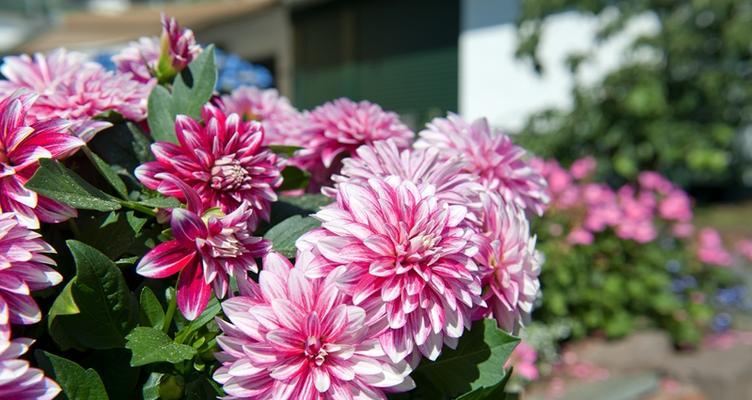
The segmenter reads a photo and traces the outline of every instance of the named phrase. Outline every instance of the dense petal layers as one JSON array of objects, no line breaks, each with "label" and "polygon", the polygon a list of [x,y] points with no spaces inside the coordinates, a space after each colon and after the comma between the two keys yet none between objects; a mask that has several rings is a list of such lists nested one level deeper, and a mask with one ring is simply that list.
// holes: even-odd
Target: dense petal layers
[{"label": "dense petal layers", "polygon": [[435,196],[435,187],[429,184],[417,185],[393,175],[385,179],[373,178],[364,183],[344,182],[337,185],[336,203],[323,209],[314,216],[322,222],[322,227],[303,236],[298,241],[298,258],[311,260],[299,266],[309,277],[320,277],[339,266],[346,266],[347,273],[343,282],[356,305],[367,307],[385,307],[389,329],[379,338],[386,352],[395,362],[419,352],[433,361],[438,357],[444,344],[453,346],[471,322],[471,309],[484,304],[481,298],[480,274],[472,258],[478,250],[473,242],[474,233],[466,224],[467,207],[449,204]]},{"label": "dense petal layers", "polygon": [[38,228],[40,219],[46,222],[60,222],[76,215],[76,210],[40,196],[34,192],[25,188],[24,185],[37,169],[41,158],[63,158],[73,153],[84,144],[82,140],[67,133],[68,123],[59,119],[28,123],[28,115],[38,97],[26,91],[21,90],[0,101],[0,212],[15,213],[18,219],[23,225],[33,229]]},{"label": "dense petal layers", "polygon": [[469,123],[457,115],[450,113],[447,118],[437,118],[430,122],[425,129],[419,133],[420,139],[413,144],[417,148],[434,148],[440,151],[445,157],[460,156],[468,163],[467,172],[479,175],[482,183],[491,189],[497,190],[507,199],[542,216],[549,199],[546,190],[546,181],[536,169],[531,167],[526,157],[526,151],[513,143],[510,137],[490,128],[486,119],[482,118]]},{"label": "dense petal layers", "polygon": [[202,123],[182,115],[177,117],[176,128],[178,143],[158,142],[151,145],[156,161],[146,163],[136,169],[136,175],[144,185],[163,194],[185,200],[185,193],[169,181],[164,181],[157,176],[161,173],[170,173],[190,186],[197,192],[206,208],[219,207],[224,213],[232,213],[245,201],[253,212],[247,213],[250,228],[254,230],[259,219],[269,220],[270,204],[278,198],[275,191],[282,183],[281,170],[285,162],[262,145],[264,138],[264,128],[257,122],[243,122],[238,114],[226,114],[214,106],[206,105],[202,111]]},{"label": "dense petal layers", "polygon": [[385,392],[410,390],[414,385],[408,375],[412,371],[406,362],[391,362],[379,343],[378,337],[384,326],[373,322],[383,319],[383,309],[370,309],[352,305],[348,296],[340,290],[338,282],[345,272],[344,267],[332,270],[328,275],[319,279],[311,279],[304,276],[303,269],[294,269],[288,260],[276,253],[270,253],[264,259],[264,267],[259,276],[259,283],[251,282],[241,295],[223,302],[223,310],[229,321],[217,320],[224,334],[216,339],[222,351],[216,355],[222,364],[213,377],[222,384],[229,399],[303,399],[307,400],[386,399]]},{"label": "dense petal layers", "polygon": [[56,382],[45,376],[42,370],[31,367],[28,361],[19,357],[27,352],[34,340],[23,338],[12,340],[0,339],[0,398],[18,400],[52,400],[62,391]]}]

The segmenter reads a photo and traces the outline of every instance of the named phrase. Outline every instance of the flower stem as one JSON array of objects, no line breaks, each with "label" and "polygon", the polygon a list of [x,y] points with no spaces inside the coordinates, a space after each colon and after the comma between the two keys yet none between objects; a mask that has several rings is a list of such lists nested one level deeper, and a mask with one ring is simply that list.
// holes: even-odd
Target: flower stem
[{"label": "flower stem", "polygon": [[168,333],[177,306],[176,301],[176,295],[173,295],[170,300],[163,324],[162,329],[164,333]]},{"label": "flower stem", "polygon": [[130,201],[120,201],[121,205],[127,208],[147,214],[151,216],[156,216],[156,213],[153,208],[150,208],[136,202]]}]

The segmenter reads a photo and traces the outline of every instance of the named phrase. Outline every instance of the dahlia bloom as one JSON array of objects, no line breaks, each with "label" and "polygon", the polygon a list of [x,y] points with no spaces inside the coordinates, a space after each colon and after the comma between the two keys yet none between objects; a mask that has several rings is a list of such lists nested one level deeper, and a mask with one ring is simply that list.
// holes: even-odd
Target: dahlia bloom
[{"label": "dahlia bloom", "polygon": [[[365,183],[371,178],[384,178],[394,175],[418,185],[429,184],[435,186],[436,196],[453,204],[467,205],[472,201],[471,197],[481,190],[482,186],[477,183],[474,175],[463,172],[464,164],[459,158],[449,159],[442,158],[437,149],[423,149],[419,150],[407,149],[400,151],[396,141],[391,139],[384,141],[379,141],[372,144],[359,147],[351,157],[343,160],[343,166],[339,175],[331,176],[335,184],[344,182],[358,182]],[[336,189],[328,187],[322,191],[333,198],[336,194]]]},{"label": "dahlia bloom", "polygon": [[40,219],[45,222],[60,222],[76,215],[74,209],[38,195],[24,186],[38,168],[38,159],[43,158],[61,159],[71,154],[84,145],[83,141],[67,133],[68,123],[56,118],[38,122],[28,123],[28,114],[34,103],[37,96],[28,92],[18,92],[0,101],[0,212],[15,213],[21,224],[32,229],[38,228]]},{"label": "dahlia bloom", "polygon": [[218,207],[225,213],[233,212],[245,201],[253,212],[247,213],[250,229],[254,230],[260,217],[269,220],[271,203],[277,199],[274,189],[282,184],[281,170],[285,161],[263,147],[264,130],[258,122],[243,122],[237,114],[226,114],[212,105],[205,105],[202,111],[202,123],[182,114],[177,117],[175,127],[178,143],[156,142],[151,148],[157,160],[140,165],[134,173],[144,185],[165,195],[185,200],[185,194],[169,181],[165,182],[157,176],[162,173],[172,174],[195,189],[206,208]]},{"label": "dahlia bloom", "polygon": [[155,37],[142,37],[136,42],[131,42],[128,46],[112,57],[112,60],[119,72],[124,73],[131,73],[132,79],[142,83],[150,83],[154,77],[161,51],[159,39]]},{"label": "dahlia bloom", "polygon": [[10,339],[10,323],[27,325],[41,321],[42,315],[35,301],[31,296],[31,291],[43,289],[56,285],[62,281],[62,276],[49,266],[55,266],[54,261],[44,254],[56,253],[54,248],[44,241],[39,234],[21,225],[12,213],[0,213],[0,283],[0,344]]},{"label": "dahlia bloom", "polygon": [[273,144],[301,145],[298,137],[304,123],[302,114],[292,106],[287,98],[281,95],[274,89],[260,89],[253,87],[243,86],[236,89],[230,94],[222,97],[220,106],[225,113],[238,113],[245,121],[260,121],[264,128],[265,136],[264,145]]},{"label": "dahlia bloom", "polygon": [[183,315],[190,320],[194,320],[205,308],[211,295],[212,285],[217,298],[223,298],[227,294],[230,278],[235,277],[239,285],[245,285],[248,278],[247,271],[258,272],[255,259],[268,253],[271,247],[270,243],[259,237],[251,236],[252,231],[248,227],[248,204],[243,202],[231,213],[226,215],[204,206],[195,191],[172,175],[162,174],[157,178],[183,192],[187,202],[187,209],[178,208],[172,209],[171,226],[174,239],[158,245],[143,257],[136,268],[138,274],[151,278],[163,278],[179,273],[177,289],[177,304]]},{"label": "dahlia bloom", "polygon": [[345,267],[337,268],[321,279],[307,279],[300,269],[294,269],[287,259],[276,253],[269,253],[264,260],[264,268],[259,275],[259,283],[252,282],[241,295],[223,302],[223,310],[230,322],[217,321],[224,334],[216,338],[222,351],[215,356],[223,365],[214,373],[214,379],[223,385],[228,399],[303,399],[307,400],[372,399],[386,399],[385,392],[407,391],[413,388],[414,384],[408,375],[412,371],[406,362],[391,362],[380,345],[378,337],[384,326],[373,321],[383,318],[383,309],[370,309],[352,305],[348,298],[338,287],[339,275],[344,273]]},{"label": "dahlia bloom", "polygon": [[314,260],[301,266],[309,277],[323,277],[336,266],[345,265],[352,280],[345,283],[355,305],[374,306],[385,305],[389,329],[380,338],[381,345],[395,363],[417,353],[416,349],[432,361],[438,357],[444,344],[454,348],[465,327],[469,329],[472,320],[471,309],[484,303],[481,297],[480,275],[472,257],[478,252],[473,240],[474,232],[465,226],[466,206],[451,205],[435,196],[435,188],[431,185],[417,185],[393,175],[384,179],[372,178],[362,183],[343,182],[337,185],[336,203],[323,208],[314,216],[322,222],[322,227],[304,235],[297,241],[298,257],[310,257]]},{"label": "dahlia bloom", "polygon": [[513,203],[506,201],[496,193],[481,193],[482,209],[479,230],[479,253],[474,257],[483,275],[483,297],[488,307],[482,311],[483,315],[492,315],[500,327],[510,332],[516,332],[529,317],[535,300],[540,290],[539,277],[543,256],[535,250],[536,239],[530,235],[528,221],[523,210]]},{"label": "dahlia bloom", "polygon": [[395,113],[385,111],[378,105],[365,101],[357,103],[345,98],[341,98],[317,107],[306,115],[306,127],[301,134],[301,140],[305,147],[296,154],[296,163],[311,173],[313,184],[326,185],[331,174],[337,172],[341,166],[339,159],[353,153],[360,145],[372,143],[379,140],[394,139],[397,147],[401,149],[409,147],[414,133],[401,122]]},{"label": "dahlia bloom", "polygon": [[699,233],[697,248],[697,255],[701,262],[720,267],[730,267],[733,263],[733,257],[725,248],[719,232],[712,228],[704,228]]},{"label": "dahlia bloom", "polygon": [[0,340],[0,383],[0,398],[19,400],[52,400],[62,391],[56,382],[45,376],[42,370],[30,367],[29,362],[19,357],[27,352],[34,340],[24,338],[12,340]]},{"label": "dahlia bloom", "polygon": [[543,213],[549,200],[546,190],[546,181],[537,169],[532,167],[526,159],[526,151],[521,147],[514,145],[510,137],[497,131],[492,131],[486,119],[481,117],[470,124],[457,115],[450,113],[447,118],[436,118],[428,124],[426,129],[419,133],[420,139],[414,143],[415,148],[435,148],[447,156],[460,156],[468,163],[467,172],[479,175],[482,183],[490,189],[497,190],[507,199],[516,203],[521,207],[530,209],[539,215]]},{"label": "dahlia bloom", "polygon": [[201,51],[201,47],[196,44],[193,32],[189,29],[182,29],[175,19],[162,14],[161,18],[162,22],[161,49],[161,56],[159,64],[168,63],[175,73],[179,72],[187,66]]},{"label": "dahlia bloom", "polygon": [[146,101],[153,85],[133,81],[130,74],[123,74],[107,71],[99,64],[85,61],[85,55],[58,49],[47,55],[36,53],[33,59],[27,55],[5,57],[0,71],[8,80],[0,82],[0,96],[6,96],[20,89],[29,89],[39,94],[39,98],[29,112],[29,118],[40,122],[52,118],[60,118],[72,121],[71,131],[86,142],[98,132],[110,126],[109,122],[92,119],[97,115],[110,111],[116,111],[128,119],[136,121],[143,120],[146,116]]}]

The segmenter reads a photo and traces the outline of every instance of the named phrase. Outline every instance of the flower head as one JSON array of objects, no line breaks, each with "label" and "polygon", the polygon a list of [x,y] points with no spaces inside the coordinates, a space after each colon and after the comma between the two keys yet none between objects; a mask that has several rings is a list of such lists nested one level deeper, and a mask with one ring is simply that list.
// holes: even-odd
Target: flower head
[{"label": "flower head", "polygon": [[145,163],[136,169],[135,174],[144,185],[163,194],[185,200],[185,194],[169,181],[164,181],[157,176],[161,173],[168,173],[176,176],[195,190],[206,208],[219,207],[225,213],[233,212],[245,201],[253,212],[247,213],[250,229],[254,229],[260,217],[268,220],[271,202],[277,199],[274,189],[282,184],[281,171],[284,161],[262,146],[264,131],[259,122],[243,122],[237,113],[227,115],[214,106],[206,105],[202,111],[203,124],[183,114],[177,117],[175,125],[178,143],[158,142],[151,146],[157,161]]},{"label": "flower head", "polygon": [[[482,189],[473,175],[463,172],[464,162],[456,158],[452,159],[444,159],[436,149],[422,149],[418,150],[408,149],[400,151],[398,145],[393,139],[379,141],[372,144],[359,147],[351,157],[343,160],[343,165],[340,175],[333,175],[332,180],[337,184],[344,182],[358,182],[365,183],[371,178],[386,178],[393,175],[417,185],[429,184],[435,187],[436,196],[453,204],[467,205],[472,201],[471,197]],[[337,194],[335,189],[326,187],[324,193],[333,197]]]},{"label": "flower head", "polygon": [[477,250],[472,240],[474,234],[466,225],[466,206],[451,205],[435,196],[435,188],[431,185],[417,185],[393,175],[384,179],[372,178],[363,183],[344,182],[337,185],[336,203],[322,209],[314,216],[322,222],[322,228],[307,233],[297,241],[298,257],[311,257],[315,260],[303,266],[308,277],[321,277],[333,268],[344,264],[353,280],[348,287],[355,305],[381,304],[386,306],[386,317],[390,328],[381,337],[381,345],[394,362],[413,354],[416,349],[431,360],[436,359],[445,343],[453,348],[465,328],[471,325],[471,308],[483,304],[478,269],[472,259]]},{"label": "flower head", "polygon": [[354,306],[340,289],[337,282],[345,267],[334,270],[323,279],[310,279],[305,277],[300,269],[293,269],[289,261],[276,253],[269,253],[264,260],[264,268],[259,275],[259,283],[252,282],[242,295],[223,302],[223,309],[230,322],[217,320],[225,335],[217,337],[217,342],[223,351],[216,355],[222,364],[213,377],[223,385],[229,399],[386,399],[385,391],[389,392],[410,390],[414,384],[409,377],[410,367],[405,361],[392,363],[386,355],[379,342],[378,335],[383,329],[383,324],[374,323],[382,318],[383,309],[372,309]]},{"label": "flower head", "polygon": [[130,73],[133,79],[142,83],[147,83],[151,82],[156,72],[157,65],[161,52],[159,39],[155,37],[142,37],[136,42],[131,42],[128,46],[112,57],[112,59],[118,71],[122,73]]},{"label": "flower head", "polygon": [[482,314],[491,314],[501,328],[511,332],[516,332],[528,318],[532,310],[534,302],[539,294],[540,286],[538,278],[541,269],[542,255],[535,250],[536,239],[530,235],[528,221],[523,210],[513,203],[508,202],[495,193],[481,193],[482,210],[479,229],[479,251],[475,258],[483,274],[483,297],[487,305]]},{"label": "flower head", "polygon": [[38,168],[40,158],[61,159],[71,154],[84,145],[83,141],[67,133],[68,123],[55,118],[44,121],[27,123],[28,114],[37,96],[30,93],[21,91],[0,101],[0,212],[15,213],[19,221],[25,226],[35,229],[39,227],[39,220],[47,222],[59,222],[76,215],[75,210],[38,195],[24,186]]},{"label": "flower head", "polygon": [[53,286],[61,282],[62,276],[49,266],[56,263],[44,254],[55,253],[54,248],[44,241],[39,234],[21,225],[12,213],[0,213],[0,283],[0,344],[10,339],[10,324],[32,324],[40,321],[42,316],[37,304],[31,296],[31,292]]},{"label": "flower head", "polygon": [[697,255],[701,262],[720,267],[730,267],[733,263],[733,257],[725,248],[720,234],[716,229],[710,228],[704,228],[699,233],[697,249]]},{"label": "flower head", "polygon": [[34,340],[23,338],[12,340],[0,340],[0,377],[0,398],[19,400],[51,400],[57,397],[61,390],[57,383],[44,375],[40,369],[30,367],[29,362],[19,357],[26,353]]},{"label": "flower head", "polygon": [[221,107],[225,113],[238,113],[245,121],[258,121],[263,125],[265,134],[264,145],[271,144],[279,144],[302,145],[299,141],[299,133],[303,126],[303,115],[292,106],[287,98],[281,95],[274,89],[260,89],[253,87],[243,86],[236,89],[229,95],[222,96]]},{"label": "flower head", "polygon": [[164,174],[158,178],[182,191],[187,199],[187,209],[177,208],[172,210],[171,226],[174,239],[160,244],[143,257],[136,269],[139,274],[151,278],[163,278],[179,273],[177,289],[177,303],[183,315],[189,320],[193,320],[204,310],[211,294],[212,286],[218,298],[222,298],[227,294],[230,278],[235,277],[239,285],[244,285],[248,279],[247,271],[258,272],[255,259],[264,256],[272,248],[268,242],[259,237],[252,236],[247,224],[249,209],[248,204],[243,202],[230,214],[224,215],[215,209],[206,209],[195,191],[172,175]]},{"label": "flower head", "polygon": [[174,18],[162,14],[161,18],[162,24],[161,47],[162,49],[160,62],[161,64],[163,59],[165,63],[169,62],[169,64],[174,71],[178,72],[185,68],[201,51],[201,47],[196,44],[193,32],[189,29],[183,29]]},{"label": "flower head", "polygon": [[401,122],[395,113],[385,111],[378,105],[365,101],[357,103],[345,98],[341,98],[320,106],[306,115],[307,128],[300,135],[305,148],[296,154],[297,163],[312,173],[312,179],[316,184],[323,185],[328,183],[329,176],[340,169],[340,159],[352,153],[361,145],[392,138],[399,149],[408,148],[414,135],[408,127]]},{"label": "flower head", "polygon": [[457,115],[450,113],[447,118],[436,118],[428,124],[426,129],[419,133],[420,139],[414,144],[416,148],[434,147],[447,156],[461,156],[468,164],[467,171],[479,175],[482,183],[490,189],[497,190],[510,201],[517,203],[521,207],[530,209],[541,216],[549,200],[546,190],[546,182],[537,169],[533,168],[526,159],[526,151],[513,143],[510,137],[497,131],[492,131],[486,119],[482,118],[469,123]]},{"label": "flower head", "polygon": [[29,89],[39,94],[39,98],[29,112],[29,117],[38,122],[53,118],[62,118],[72,122],[71,131],[86,142],[98,132],[110,126],[110,123],[92,119],[97,115],[110,111],[118,112],[128,119],[139,121],[146,117],[146,102],[152,86],[132,80],[130,74],[123,74],[107,71],[99,64],[85,61],[85,56],[78,53],[58,49],[47,55],[36,53],[33,58],[27,55],[6,57],[0,71],[9,80],[0,82],[0,95],[6,96],[19,89]]},{"label": "flower head", "polygon": [[514,367],[514,374],[515,374],[529,381],[534,381],[538,379],[539,373],[536,363],[538,358],[537,351],[525,341],[521,341],[515,348],[510,357],[505,364],[505,368]]}]

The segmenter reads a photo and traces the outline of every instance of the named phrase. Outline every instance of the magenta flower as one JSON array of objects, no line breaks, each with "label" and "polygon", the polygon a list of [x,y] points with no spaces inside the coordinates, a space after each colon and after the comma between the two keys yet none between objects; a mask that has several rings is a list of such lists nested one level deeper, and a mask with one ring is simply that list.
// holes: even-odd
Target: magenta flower
[{"label": "magenta flower", "polygon": [[524,208],[530,209],[539,215],[543,213],[549,200],[546,190],[546,182],[537,169],[532,167],[526,157],[526,151],[513,143],[510,137],[490,128],[486,119],[482,118],[469,123],[457,115],[450,113],[447,118],[436,118],[428,124],[426,129],[419,133],[420,139],[413,145],[417,148],[435,148],[447,156],[461,156],[468,164],[467,171],[480,176],[481,182],[490,189],[497,190],[506,198]]},{"label": "magenta flower", "polygon": [[274,189],[282,184],[281,170],[285,161],[262,146],[264,131],[258,122],[243,122],[237,114],[226,115],[215,106],[205,105],[202,111],[203,124],[184,115],[177,116],[175,126],[178,143],[156,142],[151,148],[157,160],[140,165],[134,173],[146,187],[182,200],[186,199],[184,193],[177,187],[169,182],[162,181],[157,175],[164,173],[172,174],[195,189],[206,208],[218,207],[225,213],[233,212],[245,201],[253,212],[247,213],[250,229],[254,231],[259,218],[269,219],[271,203],[277,199]]},{"label": "magenta flower", "polygon": [[466,207],[439,200],[432,185],[417,186],[394,175],[384,179],[372,178],[362,183],[343,182],[337,185],[337,202],[320,210],[314,217],[322,221],[322,228],[307,233],[297,241],[298,257],[312,257],[312,261],[302,266],[309,277],[323,277],[333,268],[344,264],[353,279],[348,290],[353,297],[354,304],[367,307],[385,305],[390,329],[381,336],[380,341],[387,354],[396,362],[413,354],[417,349],[430,360],[436,360],[444,344],[455,346],[464,329],[471,324],[471,309],[482,304],[479,271],[472,258],[478,250],[472,242],[474,232],[465,226]]},{"label": "magenta flower", "polygon": [[716,229],[710,228],[704,228],[699,233],[697,247],[697,257],[704,263],[720,267],[730,267],[733,263],[733,257],[725,248],[720,234]]},{"label": "magenta flower", "polygon": [[365,101],[357,103],[345,98],[341,98],[320,106],[306,115],[307,128],[302,132],[301,140],[305,148],[296,154],[296,163],[311,173],[314,185],[328,185],[330,175],[339,171],[341,164],[339,160],[353,153],[359,146],[381,140],[393,138],[399,149],[408,148],[414,135],[407,126],[403,124],[395,113],[385,111],[378,105]]},{"label": "magenta flower", "polygon": [[161,55],[160,64],[168,62],[174,72],[178,72],[185,68],[201,51],[201,47],[196,44],[193,32],[189,29],[182,29],[175,19],[162,14],[161,19],[162,23],[161,48]]},{"label": "magenta flower", "polygon": [[304,124],[303,115],[292,106],[287,98],[281,95],[274,89],[262,89],[244,86],[236,89],[230,94],[222,97],[220,107],[226,113],[235,113],[241,116],[245,121],[260,121],[264,129],[265,135],[264,145],[273,144],[282,144],[302,146],[299,136]]},{"label": "magenta flower", "polygon": [[0,398],[18,400],[52,400],[62,391],[56,382],[45,376],[42,370],[30,366],[28,361],[19,357],[26,353],[34,341],[26,338],[11,340],[0,340]]},{"label": "magenta flower", "polygon": [[60,222],[77,215],[74,209],[38,195],[24,186],[38,168],[40,158],[62,159],[71,154],[85,144],[81,140],[67,133],[68,123],[59,119],[52,119],[40,122],[27,123],[28,112],[32,107],[37,96],[27,92],[19,92],[0,101],[0,212],[10,212],[15,214],[21,224],[33,229],[39,228],[39,219],[45,222]]},{"label": "magenta flower", "polygon": [[748,239],[742,239],[736,242],[736,249],[747,261],[752,262],[752,240]]},{"label": "magenta flower", "polygon": [[56,253],[53,247],[45,242],[39,234],[21,225],[12,213],[0,213],[0,283],[0,339],[0,343],[10,339],[10,323],[27,325],[41,321],[42,315],[35,301],[31,296],[31,292],[53,286],[61,282],[62,276],[49,266],[55,266],[54,261],[44,254]]},{"label": "magenta flower", "polygon": [[146,116],[146,101],[153,85],[133,81],[130,74],[122,74],[106,71],[101,65],[91,62],[85,62],[85,56],[74,52],[69,53],[62,49],[58,49],[46,56],[38,53],[32,58],[27,55],[5,57],[3,66],[0,71],[9,80],[0,82],[0,96],[6,96],[20,89],[29,89],[39,94],[39,98],[29,112],[29,118],[38,121],[43,121],[53,118],[59,118],[71,121],[71,131],[86,142],[98,132],[110,126],[109,122],[92,119],[97,116],[108,111],[114,111],[133,121],[143,120]]},{"label": "magenta flower", "polygon": [[480,216],[479,237],[480,245],[475,260],[481,269],[483,276],[483,298],[488,306],[481,311],[483,316],[492,315],[501,328],[514,333],[529,318],[534,302],[540,291],[539,277],[543,256],[535,250],[536,239],[530,235],[528,222],[523,210],[513,203],[508,202],[495,193],[481,193],[482,211]]},{"label": "magenta flower", "polygon": [[658,233],[654,221],[656,204],[656,200],[652,192],[642,191],[637,194],[632,186],[624,186],[617,191],[618,200],[622,213],[621,219],[615,228],[617,236],[623,239],[630,239],[640,243],[647,243],[652,241],[657,237]]},{"label": "magenta flower", "polygon": [[538,379],[539,373],[536,363],[538,357],[536,349],[524,341],[521,341],[515,348],[510,357],[505,364],[504,368],[514,367],[514,374],[523,378],[529,381],[534,381]]},{"label": "magenta flower", "polygon": [[574,178],[579,180],[587,178],[594,172],[597,166],[597,162],[595,158],[591,156],[587,156],[579,159],[572,163],[570,167],[570,173]]},{"label": "magenta flower", "polygon": [[244,285],[248,278],[247,271],[258,272],[255,258],[262,257],[271,250],[271,244],[259,237],[252,236],[252,231],[248,227],[249,205],[243,201],[232,213],[225,215],[215,209],[207,209],[193,189],[170,174],[160,174],[157,178],[183,192],[187,200],[187,209],[177,208],[172,210],[171,226],[174,239],[160,244],[144,256],[137,266],[136,271],[141,275],[151,278],[163,278],[179,273],[177,289],[177,304],[183,315],[190,320],[195,319],[205,308],[211,294],[212,286],[217,297],[222,299],[227,294],[230,278],[235,277],[239,285]]},{"label": "magenta flower", "polygon": [[[476,182],[476,176],[463,172],[464,163],[458,159],[443,159],[436,149],[425,149],[419,150],[407,149],[400,151],[394,139],[379,141],[372,144],[359,147],[351,157],[343,160],[343,166],[339,175],[335,175],[331,177],[335,183],[350,182],[366,183],[369,178],[386,178],[393,175],[412,182],[417,185],[428,184],[435,186],[436,196],[453,204],[467,205],[472,201],[471,197],[475,196],[483,187]],[[333,198],[337,193],[336,189],[328,187],[322,191]]]},{"label": "magenta flower", "polygon": [[150,83],[154,77],[161,51],[159,38],[153,37],[142,37],[136,42],[131,42],[128,46],[112,57],[112,60],[119,72],[124,73],[131,73],[132,79],[142,83]]},{"label": "magenta flower", "polygon": [[264,260],[264,269],[260,272],[258,285],[253,281],[242,295],[223,302],[223,311],[231,322],[217,321],[224,334],[216,339],[222,350],[216,357],[223,365],[214,373],[214,379],[223,385],[229,399],[386,399],[385,392],[409,391],[415,385],[408,375],[412,371],[406,362],[391,362],[380,345],[378,336],[385,326],[376,322],[383,319],[383,308],[363,308],[352,305],[347,296],[338,289],[339,275],[344,273],[344,267],[333,270],[325,279],[307,279],[299,269],[293,269],[288,260],[276,253],[269,253]]}]

